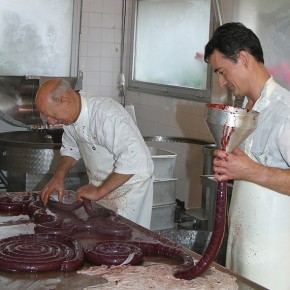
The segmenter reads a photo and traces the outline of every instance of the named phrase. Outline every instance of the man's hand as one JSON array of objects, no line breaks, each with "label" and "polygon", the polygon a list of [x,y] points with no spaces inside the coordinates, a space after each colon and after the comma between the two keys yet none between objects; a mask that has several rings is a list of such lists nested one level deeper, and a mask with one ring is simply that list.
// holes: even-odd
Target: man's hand
[{"label": "man's hand", "polygon": [[218,181],[233,180],[249,180],[249,176],[252,170],[256,169],[256,163],[239,148],[236,148],[233,153],[229,153],[222,150],[215,150],[214,154],[216,157],[213,163],[213,168],[215,173],[214,176]]},{"label": "man's hand", "polygon": [[82,202],[84,197],[90,200],[94,200],[96,201],[101,199],[124,184],[126,182],[134,175],[132,174],[121,174],[113,172],[99,185],[101,186],[95,186],[92,184],[88,184],[77,189],[76,193],[77,195],[77,199]]},{"label": "man's hand", "polygon": [[63,198],[64,190],[64,183],[62,178],[59,178],[53,177],[45,186],[41,192],[40,195],[42,202],[43,200],[44,205],[46,205],[51,194],[54,193],[58,193],[58,196],[59,202],[62,202]]},{"label": "man's hand", "polygon": [[83,201],[83,198],[85,198],[89,200],[93,200],[95,201],[99,200],[105,196],[107,194],[102,193],[101,189],[98,187],[94,186],[94,185],[89,183],[77,189],[76,193],[78,202],[79,201]]}]

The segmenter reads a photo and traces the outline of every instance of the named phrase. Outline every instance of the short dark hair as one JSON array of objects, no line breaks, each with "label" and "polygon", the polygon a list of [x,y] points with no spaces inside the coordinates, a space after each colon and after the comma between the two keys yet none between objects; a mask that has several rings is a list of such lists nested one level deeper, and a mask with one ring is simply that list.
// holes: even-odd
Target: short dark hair
[{"label": "short dark hair", "polygon": [[215,30],[211,39],[207,44],[205,48],[204,60],[208,63],[211,55],[217,50],[221,53],[227,58],[231,60],[236,63],[240,51],[246,51],[252,55],[256,60],[258,62],[264,63],[263,52],[261,44],[258,38],[253,31],[244,26],[242,23],[236,22],[231,22],[222,25]]}]

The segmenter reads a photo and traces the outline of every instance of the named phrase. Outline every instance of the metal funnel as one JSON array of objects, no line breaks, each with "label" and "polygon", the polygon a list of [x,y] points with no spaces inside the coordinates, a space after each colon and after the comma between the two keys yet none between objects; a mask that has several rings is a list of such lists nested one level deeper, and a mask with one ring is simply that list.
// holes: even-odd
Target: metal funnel
[{"label": "metal funnel", "polygon": [[225,105],[217,104],[207,104],[206,109],[205,120],[209,128],[218,148],[226,151],[231,152],[235,150],[256,128],[258,119],[259,113],[255,111],[242,108]]}]

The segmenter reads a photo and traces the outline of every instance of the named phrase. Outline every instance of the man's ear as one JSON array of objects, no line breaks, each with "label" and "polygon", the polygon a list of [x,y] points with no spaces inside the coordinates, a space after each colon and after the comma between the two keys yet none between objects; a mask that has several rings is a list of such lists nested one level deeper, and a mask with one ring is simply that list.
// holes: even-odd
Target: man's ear
[{"label": "man's ear", "polygon": [[249,53],[246,51],[241,51],[239,54],[239,60],[241,61],[243,65],[247,67],[249,63]]},{"label": "man's ear", "polygon": [[70,99],[65,95],[64,94],[61,98],[61,104],[68,105],[70,104]]}]

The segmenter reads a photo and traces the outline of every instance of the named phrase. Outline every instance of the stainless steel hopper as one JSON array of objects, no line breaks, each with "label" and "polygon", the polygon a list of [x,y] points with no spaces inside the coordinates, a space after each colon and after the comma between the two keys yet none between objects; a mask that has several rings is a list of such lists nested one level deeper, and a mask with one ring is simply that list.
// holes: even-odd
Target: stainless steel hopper
[{"label": "stainless steel hopper", "polygon": [[205,120],[218,148],[224,150],[228,152],[232,152],[237,147],[253,132],[257,125],[259,113],[255,111],[242,108],[225,105],[215,104],[207,104],[206,109]]}]

